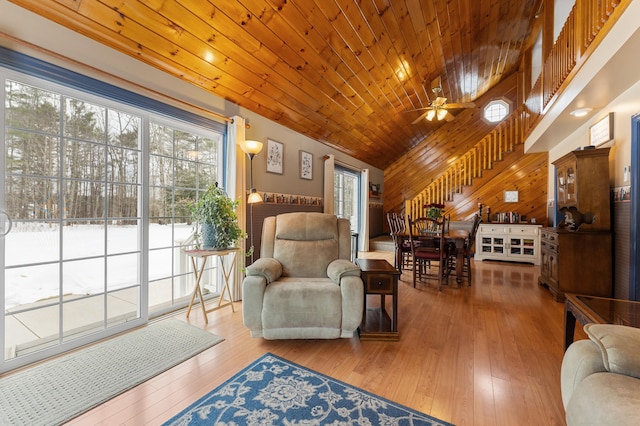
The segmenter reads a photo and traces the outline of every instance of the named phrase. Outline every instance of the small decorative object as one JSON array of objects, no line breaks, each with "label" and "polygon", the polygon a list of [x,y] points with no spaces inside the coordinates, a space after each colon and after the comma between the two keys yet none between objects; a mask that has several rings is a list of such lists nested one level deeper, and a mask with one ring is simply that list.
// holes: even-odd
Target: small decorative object
[{"label": "small decorative object", "polygon": [[445,208],[444,204],[435,203],[431,203],[426,205],[425,204],[427,218],[428,217],[434,219],[438,219],[443,215],[444,209]]},{"label": "small decorative object", "polygon": [[313,180],[313,155],[305,151],[300,150],[300,178],[304,179]]},{"label": "small decorative object", "polygon": [[191,217],[194,223],[194,231],[196,239],[196,247],[206,249],[222,249],[234,246],[240,239],[245,238],[245,234],[239,225],[236,210],[239,202],[231,199],[220,186],[219,188],[217,182],[208,187],[206,191],[196,202],[191,209]]},{"label": "small decorative object", "polygon": [[266,171],[270,173],[283,174],[284,150],[284,145],[281,143],[273,140],[267,139],[267,145],[266,160],[267,162]]}]

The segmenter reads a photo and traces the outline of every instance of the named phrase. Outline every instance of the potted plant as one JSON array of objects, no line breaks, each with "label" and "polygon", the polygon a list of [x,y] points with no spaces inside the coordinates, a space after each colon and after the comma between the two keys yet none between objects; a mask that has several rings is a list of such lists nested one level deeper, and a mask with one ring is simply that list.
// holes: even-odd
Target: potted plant
[{"label": "potted plant", "polygon": [[239,202],[232,199],[220,188],[217,182],[208,187],[205,193],[192,205],[191,212],[191,217],[193,221],[196,241],[196,247],[206,249],[223,249],[233,247],[241,239],[246,235],[239,225],[236,210]]}]

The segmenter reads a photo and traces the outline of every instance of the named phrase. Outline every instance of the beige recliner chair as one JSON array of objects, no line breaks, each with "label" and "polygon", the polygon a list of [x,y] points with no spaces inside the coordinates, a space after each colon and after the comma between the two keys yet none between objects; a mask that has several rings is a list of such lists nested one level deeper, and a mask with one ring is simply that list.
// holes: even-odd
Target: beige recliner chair
[{"label": "beige recliner chair", "polygon": [[250,330],[252,337],[262,337],[266,339],[316,339],[351,338],[362,320],[364,291],[359,267],[350,261],[351,237],[349,221],[332,215],[319,213],[289,213],[265,218],[263,228],[261,244],[261,257],[246,269],[246,277],[243,282],[243,322]]}]

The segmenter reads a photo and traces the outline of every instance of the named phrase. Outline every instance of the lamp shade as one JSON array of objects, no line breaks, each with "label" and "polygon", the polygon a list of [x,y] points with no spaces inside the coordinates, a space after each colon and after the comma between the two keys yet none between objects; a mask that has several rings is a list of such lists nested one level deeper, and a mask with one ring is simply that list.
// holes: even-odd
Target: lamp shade
[{"label": "lamp shade", "polygon": [[263,199],[261,195],[257,192],[256,192],[255,188],[252,188],[250,193],[247,199],[247,203],[250,204],[263,202]]},{"label": "lamp shade", "polygon": [[426,116],[426,118],[428,121],[432,121],[436,114],[436,113],[435,109],[430,109],[432,110],[429,110]]},{"label": "lamp shade", "polygon": [[255,155],[261,152],[263,147],[263,143],[258,141],[252,140],[245,140],[245,141],[241,143],[241,149],[247,154],[251,155]]},{"label": "lamp shade", "polygon": [[447,116],[447,110],[445,109],[438,109],[437,114],[437,120],[441,121],[442,120]]}]

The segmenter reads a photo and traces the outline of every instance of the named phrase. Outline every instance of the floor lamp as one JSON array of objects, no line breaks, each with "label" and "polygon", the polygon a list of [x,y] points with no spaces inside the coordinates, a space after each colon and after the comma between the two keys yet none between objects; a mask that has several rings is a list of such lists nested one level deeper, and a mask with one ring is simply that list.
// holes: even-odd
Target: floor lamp
[{"label": "floor lamp", "polygon": [[246,153],[250,161],[250,189],[246,204],[249,204],[250,224],[250,233],[251,255],[251,262],[253,263],[254,259],[253,228],[253,204],[263,202],[262,196],[258,193],[253,185],[253,177],[252,166],[253,158],[259,153],[260,153],[263,147],[263,143],[251,140],[246,140],[241,145],[242,150]]}]

